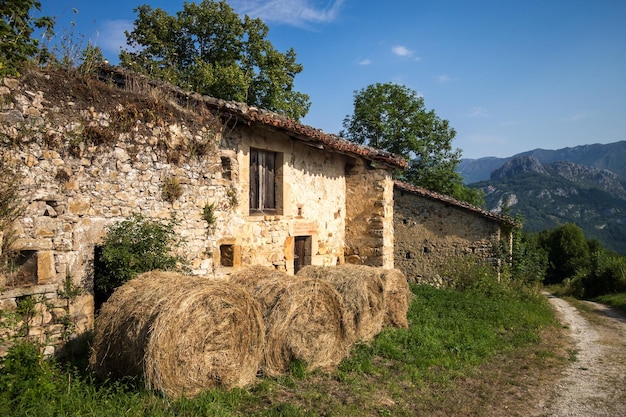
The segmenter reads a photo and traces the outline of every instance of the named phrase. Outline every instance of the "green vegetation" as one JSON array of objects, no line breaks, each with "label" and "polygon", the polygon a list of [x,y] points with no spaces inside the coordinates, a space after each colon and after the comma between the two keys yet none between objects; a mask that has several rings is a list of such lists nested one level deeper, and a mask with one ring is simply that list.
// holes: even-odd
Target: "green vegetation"
[{"label": "green vegetation", "polygon": [[344,131],[339,134],[354,142],[364,144],[388,151],[402,156],[410,163],[408,171],[398,173],[398,177],[406,182],[480,206],[484,204],[481,191],[463,186],[462,177],[456,171],[460,159],[461,151],[452,149],[452,142],[456,133],[447,120],[441,119],[433,111],[425,108],[424,99],[407,87],[392,83],[376,83],[354,93],[354,113],[343,120]]},{"label": "green vegetation", "polygon": [[[444,400],[446,392],[498,355],[508,354],[538,343],[542,329],[551,328],[556,323],[547,302],[534,291],[514,291],[503,288],[487,294],[483,291],[488,279],[481,276],[482,285],[476,285],[463,291],[420,286],[411,287],[414,298],[408,314],[410,329],[385,329],[372,343],[356,345],[349,358],[342,362],[338,371],[330,375],[318,373],[307,374],[305,364],[292,363],[290,375],[276,379],[266,378],[253,387],[229,391],[211,390],[193,399],[164,399],[157,394],[143,391],[137,381],[96,381],[91,374],[66,363],[43,360],[38,346],[30,344],[15,344],[0,364],[0,414],[43,416],[61,415],[238,416],[313,416],[416,415],[455,406]],[[488,286],[498,286],[496,282],[489,282]]]},{"label": "green vegetation", "polygon": [[52,33],[54,22],[52,18],[48,17],[33,18],[32,9],[41,10],[41,2],[36,0],[3,0],[0,4],[0,76],[9,75],[19,75],[19,68],[27,61],[33,58],[40,51],[38,39],[31,36],[36,29],[44,30],[48,35]]},{"label": "green vegetation", "polygon": [[175,228],[178,223],[176,219],[172,218],[167,221],[160,221],[148,219],[139,214],[134,214],[130,217],[109,227],[96,260],[96,268],[94,276],[94,287],[97,292],[109,293],[117,287],[141,273],[154,270],[184,270],[186,266],[186,260],[173,252],[184,243],[176,234]]},{"label": "green vegetation", "polygon": [[164,178],[162,185],[162,196],[164,200],[170,202],[168,203],[173,203],[181,197],[183,193],[183,189],[181,184],[179,180],[175,177],[172,176]]},{"label": "green vegetation", "polygon": [[203,208],[202,214],[202,218],[206,221],[209,231],[213,230],[217,221],[216,208],[215,203],[209,203],[207,202]]},{"label": "green vegetation", "polygon": [[613,307],[619,310],[624,314],[626,314],[626,292],[621,292],[623,293],[605,295],[597,297],[592,300],[593,301],[608,305]]},{"label": "green vegetation", "polygon": [[622,308],[626,302],[626,257],[614,253],[604,248],[601,242],[596,239],[586,239],[582,230],[578,226],[571,224],[566,224],[557,228],[539,233],[537,251],[545,254],[548,261],[544,283],[554,286],[549,289],[559,296],[572,296],[578,298],[591,299],[617,306]]},{"label": "green vegetation", "polygon": [[294,90],[294,77],[304,69],[296,60],[296,54],[293,48],[284,53],[277,51],[267,39],[268,27],[259,19],[253,19],[246,16],[242,20],[225,1],[204,0],[198,4],[184,1],[183,10],[172,16],[160,8],[152,9],[147,3],[135,9],[138,14],[133,31],[127,34],[128,44],[134,49],[120,53],[121,65],[154,78],[166,80],[185,89],[190,89],[204,95],[241,102],[280,113],[297,120],[305,116],[310,106],[309,97]]}]

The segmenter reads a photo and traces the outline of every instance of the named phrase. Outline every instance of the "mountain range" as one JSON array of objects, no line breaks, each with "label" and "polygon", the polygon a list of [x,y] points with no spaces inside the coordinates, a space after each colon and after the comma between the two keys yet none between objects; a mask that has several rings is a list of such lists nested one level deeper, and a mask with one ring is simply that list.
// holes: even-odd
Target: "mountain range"
[{"label": "mountain range", "polygon": [[537,149],[521,153],[507,158],[487,157],[475,159],[462,159],[456,170],[464,177],[464,183],[469,184],[489,179],[492,172],[501,167],[509,160],[522,156],[533,156],[543,163],[549,163],[561,161],[565,161],[596,168],[609,170],[626,179],[626,140],[613,143],[584,145],[554,150]]},{"label": "mountain range", "polygon": [[539,149],[522,153],[509,158],[484,158],[462,161],[458,170],[471,188],[479,188],[484,191],[487,209],[496,212],[506,211],[512,215],[520,215],[524,222],[524,229],[533,232],[554,228],[565,223],[574,223],[583,229],[587,238],[599,239],[605,247],[621,254],[626,254],[626,141],[603,145],[595,144],[557,150],[545,150]]}]

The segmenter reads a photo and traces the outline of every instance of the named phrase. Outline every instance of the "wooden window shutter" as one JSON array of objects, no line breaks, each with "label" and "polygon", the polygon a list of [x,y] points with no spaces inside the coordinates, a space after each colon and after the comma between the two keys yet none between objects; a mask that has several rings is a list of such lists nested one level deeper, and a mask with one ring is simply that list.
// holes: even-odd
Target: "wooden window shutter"
[{"label": "wooden window shutter", "polygon": [[272,210],[276,209],[276,177],[276,153],[253,149],[251,149],[250,154],[250,210]]}]

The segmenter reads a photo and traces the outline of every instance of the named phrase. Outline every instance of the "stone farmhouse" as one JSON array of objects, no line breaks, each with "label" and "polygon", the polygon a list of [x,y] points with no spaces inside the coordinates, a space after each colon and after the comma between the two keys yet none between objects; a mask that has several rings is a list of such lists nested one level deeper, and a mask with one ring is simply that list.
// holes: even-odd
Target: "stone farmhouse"
[{"label": "stone farmhouse", "polygon": [[[400,269],[407,275],[428,278],[444,258],[457,250],[486,255],[490,239],[502,237],[503,218],[392,180],[393,171],[408,166],[404,158],[373,148],[359,145],[261,109],[194,94],[112,67],[101,68],[98,77],[74,77],[62,72],[28,73],[18,79],[5,78],[0,86],[0,155],[3,165],[13,167],[25,211],[16,223],[13,234],[0,237],[19,253],[17,272],[0,277],[0,310],[15,311],[22,302],[33,301],[35,314],[28,317],[26,336],[49,342],[48,355],[62,342],[93,327],[94,312],[93,281],[95,255],[109,227],[135,213],[153,219],[178,218],[177,232],[185,241],[184,254],[194,274],[220,279],[243,266],[262,264],[293,274],[304,265],[331,265],[353,263]],[[215,219],[209,223],[203,214],[210,207]]]},{"label": "stone farmhouse", "polygon": [[[5,79],[0,90],[3,106],[0,116],[1,153],[5,164],[15,167],[26,212],[17,222],[12,247],[19,252],[20,272],[3,278],[0,308],[14,310],[21,301],[36,298],[38,311],[28,336],[57,339],[67,332],[68,317],[79,333],[93,325],[93,283],[94,255],[109,226],[135,213],[154,219],[168,219],[174,213],[179,221],[178,232],[185,239],[184,254],[194,274],[221,278],[241,266],[262,264],[293,273],[306,264],[333,265],[348,261],[389,268],[393,267],[393,170],[407,166],[402,158],[377,149],[361,146],[271,113],[241,104],[190,94],[111,67],[100,74],[101,80],[76,80],[58,73],[30,73],[19,79]],[[79,285],[85,291],[70,301],[60,289]],[[210,225],[202,216],[206,206],[212,209],[216,220]]]},{"label": "stone farmhouse", "polygon": [[395,267],[403,271],[408,278],[416,282],[437,285],[441,283],[439,272],[452,258],[467,254],[488,260],[493,258],[492,248],[495,242],[508,242],[508,248],[512,246],[512,231],[516,226],[513,220],[434,192],[396,180],[394,187],[394,213]]}]

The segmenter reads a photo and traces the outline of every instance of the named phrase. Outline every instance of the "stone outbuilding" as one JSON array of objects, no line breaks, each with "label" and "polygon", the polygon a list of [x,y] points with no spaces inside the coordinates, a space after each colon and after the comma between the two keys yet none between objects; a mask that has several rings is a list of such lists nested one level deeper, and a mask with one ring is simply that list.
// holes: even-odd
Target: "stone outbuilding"
[{"label": "stone outbuilding", "polygon": [[[63,72],[29,73],[18,79],[4,79],[0,89],[0,153],[5,164],[14,168],[25,212],[16,223],[11,247],[18,253],[19,274],[6,275],[1,283],[0,308],[11,311],[25,301],[35,300],[39,312],[28,335],[57,342],[68,334],[82,333],[93,325],[93,288],[94,254],[110,226],[136,213],[151,219],[168,219],[174,214],[179,222],[176,230],[185,241],[184,254],[195,275],[220,278],[246,265],[267,265],[292,274],[305,265],[333,265],[348,262],[390,268],[394,266],[393,225],[393,170],[406,167],[406,161],[392,154],[360,145],[295,122],[280,115],[242,104],[191,94],[109,66],[100,70],[99,79],[69,76]],[[209,224],[204,213],[208,207],[214,217]],[[78,289],[70,298],[67,289]]]},{"label": "stone outbuilding", "polygon": [[510,249],[512,242],[512,231],[516,224],[511,219],[434,192],[399,181],[395,181],[394,190],[394,215],[395,267],[403,271],[409,280],[436,285],[440,283],[439,270],[453,258],[461,255],[470,254],[484,260],[493,260],[493,242],[507,242]]}]

